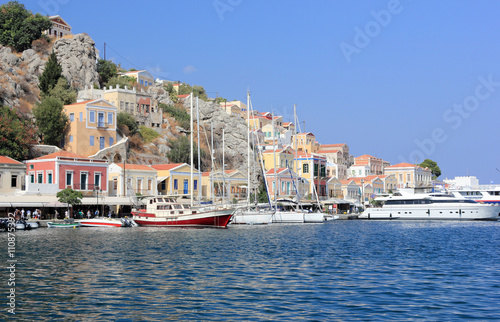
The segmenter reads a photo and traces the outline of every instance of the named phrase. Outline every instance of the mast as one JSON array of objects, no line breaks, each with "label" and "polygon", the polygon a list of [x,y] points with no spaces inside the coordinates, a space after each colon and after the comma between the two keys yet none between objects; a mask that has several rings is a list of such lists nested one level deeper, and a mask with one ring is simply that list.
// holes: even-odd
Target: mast
[{"label": "mast", "polygon": [[272,117],[272,130],[273,144],[273,148],[274,168],[274,183],[275,183],[274,195],[275,207],[277,204],[277,192],[278,186],[277,182],[276,163],[276,153],[275,134],[275,130],[274,125],[275,127],[274,118],[274,112],[273,110]]},{"label": "mast", "polygon": [[200,126],[199,105],[199,98],[198,96],[196,100],[197,118],[197,144],[198,164],[198,183],[197,187],[198,191],[198,203],[200,206],[201,202],[201,188],[200,190],[201,184],[201,179],[202,181],[201,174],[201,169],[200,148]]},{"label": "mast", "polygon": [[225,131],[223,127],[222,132],[222,176],[223,186],[222,201],[226,200],[225,199],[225,182],[224,178],[225,170],[225,152],[224,141]]},{"label": "mast", "polygon": [[214,150],[214,146],[213,127],[213,123],[211,122],[211,165],[211,182],[210,189],[212,200],[212,204],[213,206],[215,202],[214,193],[214,180],[213,176],[214,168],[214,158],[213,154]]},{"label": "mast", "polygon": [[193,94],[191,91],[190,100],[190,186],[191,190],[190,197],[190,205],[192,208],[193,204],[193,194],[194,192],[192,188],[193,188],[193,126]]},{"label": "mast", "polygon": [[250,117],[249,109],[250,99],[250,94],[248,90],[247,93],[247,123],[248,127],[247,134],[247,182],[247,202],[249,206],[250,204],[251,185],[250,174]]}]

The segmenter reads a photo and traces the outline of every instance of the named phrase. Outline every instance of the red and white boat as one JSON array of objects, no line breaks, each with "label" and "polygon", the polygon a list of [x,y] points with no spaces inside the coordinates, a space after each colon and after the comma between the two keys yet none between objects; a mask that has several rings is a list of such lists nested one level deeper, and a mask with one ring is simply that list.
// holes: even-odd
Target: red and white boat
[{"label": "red and white boat", "polygon": [[89,219],[84,219],[77,222],[83,227],[125,227],[130,226],[127,224],[127,220],[114,218],[93,218]]},{"label": "red and white boat", "polygon": [[141,209],[135,209],[132,211],[133,219],[139,226],[152,226],[165,227],[169,226],[176,227],[205,227],[226,228],[236,208],[222,206],[218,207],[212,206],[195,208],[191,208],[190,204],[179,203],[171,198],[161,197],[145,198],[146,205]]}]

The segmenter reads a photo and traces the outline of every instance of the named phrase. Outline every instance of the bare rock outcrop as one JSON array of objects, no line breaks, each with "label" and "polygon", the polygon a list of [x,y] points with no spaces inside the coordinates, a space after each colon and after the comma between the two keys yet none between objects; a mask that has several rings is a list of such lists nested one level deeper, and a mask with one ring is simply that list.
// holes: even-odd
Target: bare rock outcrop
[{"label": "bare rock outcrop", "polygon": [[61,65],[63,74],[74,89],[84,89],[86,85],[92,86],[94,84],[98,84],[99,80],[99,76],[97,72],[97,62],[96,64],[97,55],[94,42],[91,37],[85,34],[78,34],[71,38],[63,38],[56,41],[53,48],[56,53],[58,60]]}]

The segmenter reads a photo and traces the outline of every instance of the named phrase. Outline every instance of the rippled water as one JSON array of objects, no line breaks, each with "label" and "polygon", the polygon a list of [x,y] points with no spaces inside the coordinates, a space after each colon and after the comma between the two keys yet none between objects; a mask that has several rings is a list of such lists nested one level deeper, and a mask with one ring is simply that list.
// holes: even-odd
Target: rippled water
[{"label": "rippled water", "polygon": [[[41,229],[16,233],[17,266],[16,319],[59,320],[262,320],[364,320],[445,320],[498,319],[500,315],[499,303],[500,295],[500,222],[432,222],[336,221],[324,224],[233,227],[224,230],[214,229],[127,228],[119,229],[82,228],[78,229]],[[7,262],[7,233],[0,235],[2,266]],[[2,299],[0,318],[6,317],[7,301]],[[7,279],[2,277],[2,295],[7,293]]]}]

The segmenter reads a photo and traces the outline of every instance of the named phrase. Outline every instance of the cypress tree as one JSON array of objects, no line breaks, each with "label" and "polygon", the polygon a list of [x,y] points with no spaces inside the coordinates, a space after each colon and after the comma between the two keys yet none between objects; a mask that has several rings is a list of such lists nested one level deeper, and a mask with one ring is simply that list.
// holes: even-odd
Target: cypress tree
[{"label": "cypress tree", "polygon": [[55,52],[52,52],[49,57],[48,61],[43,72],[39,77],[39,88],[43,94],[49,94],[49,91],[54,88],[58,81],[62,77],[62,68],[57,59]]}]

